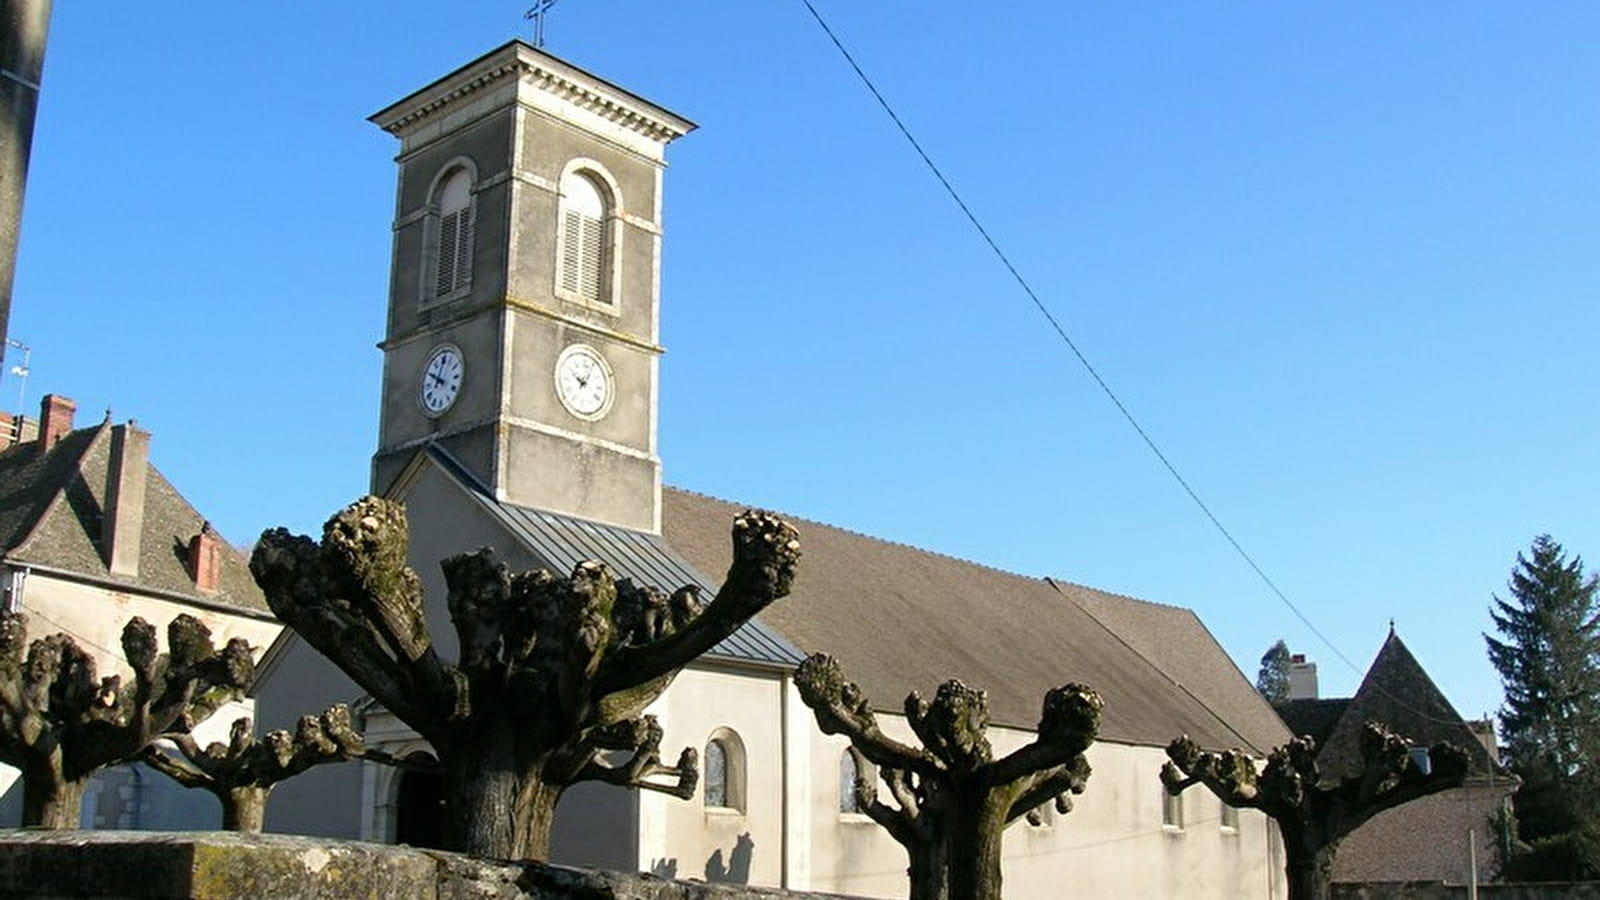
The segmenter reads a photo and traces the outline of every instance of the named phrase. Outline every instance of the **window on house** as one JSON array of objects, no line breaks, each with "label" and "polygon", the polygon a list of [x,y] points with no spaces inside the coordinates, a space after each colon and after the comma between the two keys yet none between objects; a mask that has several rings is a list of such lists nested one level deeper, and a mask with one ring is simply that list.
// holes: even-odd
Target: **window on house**
[{"label": "window on house", "polygon": [[1239,826],[1239,809],[1223,802],[1221,805],[1220,826],[1224,832],[1233,833],[1237,833]]},{"label": "window on house", "polygon": [[571,298],[586,302],[609,303],[609,205],[601,188],[592,177],[580,172],[572,172],[563,177],[560,186],[558,285],[559,292]]},{"label": "window on house", "polygon": [[1182,796],[1172,794],[1163,787],[1161,791],[1162,801],[1162,824],[1164,828],[1179,830],[1183,829],[1184,825]]},{"label": "window on house", "polygon": [[745,763],[743,746],[737,735],[728,729],[719,729],[706,746],[703,758],[703,797],[705,808],[744,811],[745,807]]},{"label": "window on house", "polygon": [[473,251],[473,211],[470,173],[465,169],[455,169],[439,187],[437,198],[438,215],[435,253],[433,261],[434,275],[433,297],[440,298],[449,296],[470,287]]},{"label": "window on house", "polygon": [[1431,774],[1432,768],[1430,748],[1421,745],[1408,747],[1408,762],[1421,774],[1425,776]]}]

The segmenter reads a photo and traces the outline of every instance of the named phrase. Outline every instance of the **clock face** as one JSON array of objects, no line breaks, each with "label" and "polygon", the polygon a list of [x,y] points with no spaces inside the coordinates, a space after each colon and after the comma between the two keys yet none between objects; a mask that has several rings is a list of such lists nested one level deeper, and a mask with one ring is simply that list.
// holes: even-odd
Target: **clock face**
[{"label": "clock face", "polygon": [[460,350],[452,345],[442,345],[431,353],[423,369],[419,386],[419,401],[425,413],[431,417],[439,416],[452,405],[458,396],[464,372],[464,363]]},{"label": "clock face", "polygon": [[576,344],[565,349],[558,358],[555,371],[555,384],[558,397],[569,412],[580,418],[591,420],[599,419],[608,411],[613,395],[612,373],[609,366],[597,350],[586,345]]}]

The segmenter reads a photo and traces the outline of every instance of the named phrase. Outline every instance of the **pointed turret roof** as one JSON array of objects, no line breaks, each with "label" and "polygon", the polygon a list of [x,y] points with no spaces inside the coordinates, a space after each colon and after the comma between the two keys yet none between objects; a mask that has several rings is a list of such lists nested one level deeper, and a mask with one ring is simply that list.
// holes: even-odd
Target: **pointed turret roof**
[{"label": "pointed turret roof", "polygon": [[1366,722],[1376,722],[1409,739],[1413,744],[1427,746],[1443,741],[1466,749],[1473,773],[1489,772],[1490,761],[1486,750],[1390,625],[1392,629],[1354,697],[1350,700],[1318,752],[1318,762],[1326,777],[1352,774],[1360,768],[1360,737]]}]

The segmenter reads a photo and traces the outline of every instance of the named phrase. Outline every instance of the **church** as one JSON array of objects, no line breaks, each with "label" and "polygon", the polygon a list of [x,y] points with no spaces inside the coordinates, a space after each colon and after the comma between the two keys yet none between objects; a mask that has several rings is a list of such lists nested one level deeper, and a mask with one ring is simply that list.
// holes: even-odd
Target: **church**
[{"label": "church", "polygon": [[[446,659],[455,651],[438,560],[487,545],[512,567],[570,571],[579,560],[601,559],[621,577],[667,589],[697,584],[713,592],[729,561],[729,525],[741,506],[663,485],[657,438],[660,315],[660,271],[666,146],[696,126],[667,109],[521,41],[511,41],[379,111],[370,120],[400,141],[378,439],[370,491],[406,502],[412,531],[411,563],[425,582],[431,635]],[[1260,757],[1290,734],[1192,612],[1047,578],[1027,577],[794,518],[804,552],[794,591],[683,672],[652,709],[665,729],[664,757],[693,745],[702,757],[700,788],[690,801],[585,784],[567,792],[557,813],[554,861],[873,897],[904,897],[906,854],[853,804],[854,760],[842,738],[823,736],[793,684],[793,667],[811,651],[833,653],[878,709],[886,730],[908,738],[901,700],[955,676],[988,692],[997,752],[1026,743],[1047,689],[1075,680],[1093,686],[1106,700],[1100,739],[1087,753],[1095,771],[1073,811],[1015,824],[1005,835],[1005,883],[1015,897],[1053,896],[1066,884],[1078,896],[1267,898],[1283,896],[1282,855],[1273,825],[1255,811],[1228,809],[1204,791],[1168,798],[1157,777],[1167,742],[1186,733],[1208,749],[1241,748]],[[438,788],[427,776],[366,763],[318,768],[277,788],[267,814],[268,830],[421,844],[437,838]],[[284,727],[332,702],[352,702],[369,744],[403,757],[429,754],[429,747],[295,634],[286,631],[267,653],[254,694],[260,729]]]}]

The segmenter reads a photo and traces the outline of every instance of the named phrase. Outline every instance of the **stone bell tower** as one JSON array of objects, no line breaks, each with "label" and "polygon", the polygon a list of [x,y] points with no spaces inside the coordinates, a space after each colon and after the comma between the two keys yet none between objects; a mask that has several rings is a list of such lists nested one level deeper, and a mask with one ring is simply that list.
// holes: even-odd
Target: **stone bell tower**
[{"label": "stone bell tower", "polygon": [[660,464],[657,447],[660,222],[665,145],[694,128],[693,123],[521,41],[510,42],[373,115],[370,120],[400,140],[398,180],[378,448],[373,464],[373,491],[385,491],[421,446],[438,441],[501,501],[656,533],[660,524]]}]

